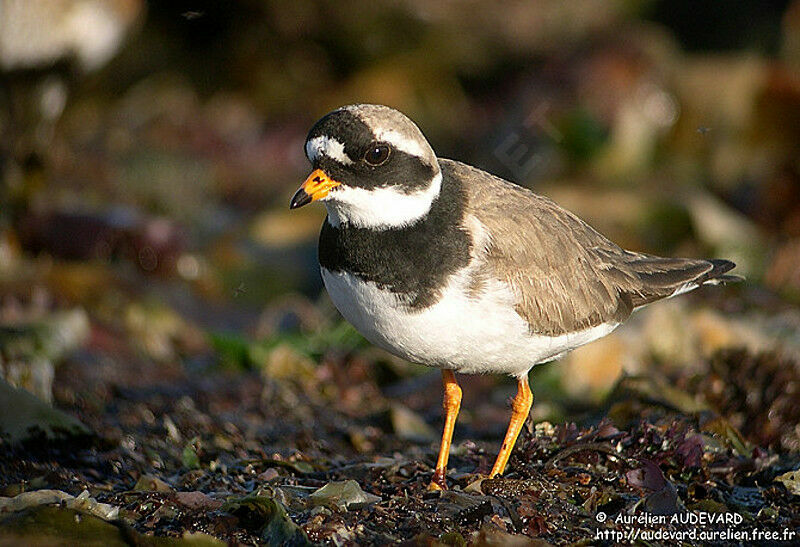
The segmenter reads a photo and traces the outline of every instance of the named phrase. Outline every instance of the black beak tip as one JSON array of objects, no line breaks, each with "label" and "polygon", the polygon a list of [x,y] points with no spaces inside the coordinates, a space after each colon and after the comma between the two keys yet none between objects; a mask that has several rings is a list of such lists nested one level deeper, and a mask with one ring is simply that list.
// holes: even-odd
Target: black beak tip
[{"label": "black beak tip", "polygon": [[303,206],[311,202],[312,200],[311,196],[302,188],[295,193],[290,202],[290,209],[295,209]]}]

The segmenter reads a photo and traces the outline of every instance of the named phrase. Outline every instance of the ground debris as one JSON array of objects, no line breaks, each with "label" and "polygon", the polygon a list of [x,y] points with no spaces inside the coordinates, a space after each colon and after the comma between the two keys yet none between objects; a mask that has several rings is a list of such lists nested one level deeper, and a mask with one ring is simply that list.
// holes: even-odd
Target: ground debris
[{"label": "ground debris", "polygon": [[[405,440],[370,430],[375,412],[354,413],[350,406],[303,398],[302,385],[288,384],[281,388],[290,398],[263,399],[261,383],[272,381],[255,372],[185,377],[178,386],[146,386],[123,390],[96,411],[81,415],[108,439],[83,446],[50,445],[8,445],[0,455],[7,483],[0,495],[45,496],[45,504],[90,497],[98,507],[112,507],[119,515],[115,518],[138,533],[180,539],[189,531],[231,542],[250,543],[263,541],[380,544],[410,539],[426,544],[490,544],[505,541],[564,543],[599,537],[600,532],[624,530],[624,522],[599,523],[600,513],[609,519],[706,513],[743,515],[737,529],[793,529],[799,518],[792,481],[800,459],[777,442],[764,445],[758,431],[735,425],[735,414],[718,413],[715,405],[695,404],[688,406],[653,397],[659,392],[628,381],[626,391],[613,390],[600,417],[578,423],[542,423],[523,431],[504,477],[484,478],[496,447],[493,442],[464,442],[453,450],[449,475],[451,491],[428,493],[437,442]],[[681,377],[671,380],[683,399],[702,402],[709,382]],[[438,412],[438,386],[431,385],[430,407],[413,406],[414,413],[426,418]],[[372,446],[366,450],[350,442],[353,430],[366,431]],[[302,428],[297,413],[283,407],[288,404],[306,406],[301,413],[309,420]],[[164,423],[172,423],[186,440],[177,444]],[[653,530],[681,530],[681,524],[649,524]],[[292,420],[269,420],[264,416],[291,413]],[[718,356],[724,362],[753,359],[746,356]],[[732,374],[731,382],[751,381]],[[499,427],[506,416],[498,413]]]},{"label": "ground debris", "polygon": [[325,506],[333,506],[341,510],[348,510],[381,501],[380,496],[376,496],[363,491],[357,482],[353,480],[348,480],[344,481],[332,481],[313,492],[308,497],[312,505]]}]

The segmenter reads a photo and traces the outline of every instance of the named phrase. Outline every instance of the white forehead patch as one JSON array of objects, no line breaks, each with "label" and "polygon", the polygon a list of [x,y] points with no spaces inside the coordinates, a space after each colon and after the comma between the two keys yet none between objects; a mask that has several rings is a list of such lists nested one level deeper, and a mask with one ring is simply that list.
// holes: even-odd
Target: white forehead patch
[{"label": "white forehead patch", "polygon": [[352,160],[347,156],[344,150],[344,144],[334,138],[326,136],[318,136],[306,142],[306,155],[313,164],[322,154],[344,165],[353,164]]}]

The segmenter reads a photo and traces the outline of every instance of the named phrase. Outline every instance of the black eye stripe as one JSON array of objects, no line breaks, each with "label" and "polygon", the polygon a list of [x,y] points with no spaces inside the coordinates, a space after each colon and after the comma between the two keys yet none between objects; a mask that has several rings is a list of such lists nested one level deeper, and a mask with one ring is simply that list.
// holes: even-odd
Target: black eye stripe
[{"label": "black eye stripe", "polygon": [[314,166],[323,170],[329,177],[346,185],[368,189],[393,187],[404,193],[412,193],[427,187],[438,171],[435,167],[415,156],[394,149],[391,154],[391,160],[379,167],[374,167],[363,161],[348,165],[343,165],[336,161],[325,156],[321,156]]},{"label": "black eye stripe", "polygon": [[[331,178],[345,185],[367,189],[389,187],[396,187],[402,192],[410,193],[427,186],[439,169],[434,160],[428,160],[401,150],[378,138],[364,122],[347,110],[339,110],[328,114],[314,125],[307,136],[307,141],[320,136],[326,136],[334,139],[343,144],[345,154],[352,163],[344,164],[323,154],[315,158],[314,167],[323,169]],[[375,165],[368,162],[365,157],[372,144],[386,144],[389,148],[389,157],[384,161]],[[376,156],[373,160],[383,159]]]}]

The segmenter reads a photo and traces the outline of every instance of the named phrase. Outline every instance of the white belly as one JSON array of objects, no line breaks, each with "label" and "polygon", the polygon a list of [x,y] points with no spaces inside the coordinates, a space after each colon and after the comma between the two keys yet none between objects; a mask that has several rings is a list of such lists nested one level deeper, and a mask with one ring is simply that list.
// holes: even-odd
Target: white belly
[{"label": "white belly", "polygon": [[418,311],[410,310],[391,292],[347,273],[329,271],[322,267],[323,280],[333,302],[340,312],[369,341],[404,359],[417,363],[469,373],[493,372],[520,376],[526,374],[534,365],[548,361],[570,350],[608,334],[618,324],[606,324],[574,333],[553,337],[530,334],[527,323],[514,311],[514,296],[508,286],[499,282],[491,282],[478,297],[470,298],[465,291],[467,277],[461,273],[452,276],[440,299],[436,304]]}]

